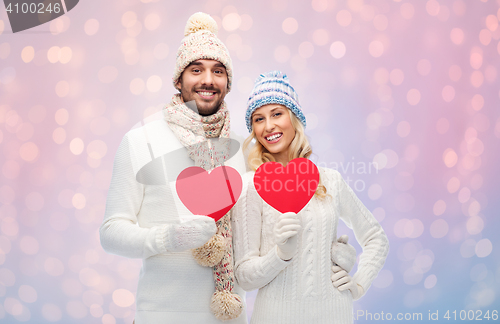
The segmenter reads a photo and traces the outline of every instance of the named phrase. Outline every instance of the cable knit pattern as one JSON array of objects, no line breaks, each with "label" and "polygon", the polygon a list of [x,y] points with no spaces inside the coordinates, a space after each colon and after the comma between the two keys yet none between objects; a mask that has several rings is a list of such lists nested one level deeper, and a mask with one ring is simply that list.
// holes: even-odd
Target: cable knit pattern
[{"label": "cable knit pattern", "polygon": [[329,196],[324,199],[313,198],[299,214],[302,221],[302,229],[299,233],[299,253],[289,261],[283,261],[277,255],[276,243],[270,234],[276,218],[281,214],[271,207],[258,196],[252,181],[254,172],[245,175],[244,179],[247,183],[240,199],[233,209],[233,239],[235,259],[235,272],[237,281],[244,290],[259,289],[252,316],[251,323],[290,324],[308,323],[323,324],[345,324],[353,322],[352,311],[352,296],[350,291],[341,292],[331,283],[331,246],[336,239],[338,218],[342,219],[352,229],[363,250],[357,272],[354,278],[366,292],[385,262],[389,247],[386,235],[371,213],[361,203],[336,170],[319,168],[322,182],[327,189]]}]

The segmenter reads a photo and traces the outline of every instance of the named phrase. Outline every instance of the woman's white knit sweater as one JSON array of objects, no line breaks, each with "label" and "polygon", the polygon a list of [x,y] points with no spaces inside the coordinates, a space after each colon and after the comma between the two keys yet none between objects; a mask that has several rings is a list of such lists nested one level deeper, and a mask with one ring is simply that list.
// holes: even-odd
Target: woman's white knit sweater
[{"label": "woman's white knit sweater", "polygon": [[289,324],[300,323],[330,324],[335,323],[344,324],[353,322],[352,296],[349,290],[341,292],[332,285],[331,278],[332,272],[331,247],[337,236],[337,225],[339,217],[353,230],[357,240],[363,249],[359,259],[358,269],[353,279],[366,292],[384,264],[389,248],[388,240],[381,226],[335,170],[320,168],[321,183],[326,187],[328,196],[324,199],[314,197],[299,214],[302,228],[298,235],[298,254],[289,261],[284,261],[279,258],[273,233],[275,222],[280,213],[263,201],[257,193],[253,181],[253,172],[246,174],[244,192],[235,207],[233,215],[233,244],[235,252],[235,271],[238,282],[242,288],[248,291],[259,289],[252,315],[251,323]]},{"label": "woman's white knit sweater", "polygon": [[[100,229],[101,244],[107,252],[131,258],[142,258],[143,262],[137,290],[137,307],[135,324],[194,323],[215,324],[226,323],[243,324],[247,322],[245,311],[236,319],[224,322],[216,319],[210,310],[210,300],[215,290],[212,267],[203,267],[196,262],[190,250],[182,252],[169,252],[165,245],[166,227],[171,224],[179,223],[183,215],[193,215],[182,203],[176,193],[175,182],[178,173],[187,167],[193,166],[193,162],[183,150],[183,146],[175,136],[164,120],[160,119],[132,130],[126,134],[116,154],[112,178],[107,199],[105,217]],[[152,161],[152,154],[155,158],[163,157],[149,175],[143,175],[142,179],[149,182],[166,182],[165,185],[144,184],[137,181],[139,170]],[[245,172],[245,162],[240,148],[240,152],[227,161],[226,165],[234,167],[241,173]],[[245,300],[244,291],[236,284],[234,290]]]}]

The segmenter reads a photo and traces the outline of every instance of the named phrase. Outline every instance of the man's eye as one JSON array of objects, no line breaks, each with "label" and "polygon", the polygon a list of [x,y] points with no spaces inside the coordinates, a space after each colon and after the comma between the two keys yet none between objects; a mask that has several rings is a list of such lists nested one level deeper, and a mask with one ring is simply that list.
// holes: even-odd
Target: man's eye
[{"label": "man's eye", "polygon": [[223,74],[223,71],[221,70],[216,70],[215,73],[218,74]]}]

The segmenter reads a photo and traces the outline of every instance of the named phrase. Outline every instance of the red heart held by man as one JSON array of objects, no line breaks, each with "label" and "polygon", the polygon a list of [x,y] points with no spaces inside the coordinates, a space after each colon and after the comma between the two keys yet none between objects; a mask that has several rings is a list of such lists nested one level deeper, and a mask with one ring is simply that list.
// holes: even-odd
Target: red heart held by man
[{"label": "red heart held by man", "polygon": [[253,181],[258,193],[264,201],[282,213],[289,212],[293,212],[298,213],[310,200],[313,196],[319,184],[319,172],[317,166],[312,162],[305,158],[297,158],[290,161],[285,168],[280,163],[274,162],[267,162],[261,165],[255,172]]},{"label": "red heart held by man", "polygon": [[216,221],[225,215],[234,205],[240,196],[242,189],[242,179],[239,173],[234,168],[227,166],[219,166],[209,173],[201,167],[190,167],[183,170],[177,178],[176,183],[177,194],[184,205],[195,215],[205,215],[211,217]]}]

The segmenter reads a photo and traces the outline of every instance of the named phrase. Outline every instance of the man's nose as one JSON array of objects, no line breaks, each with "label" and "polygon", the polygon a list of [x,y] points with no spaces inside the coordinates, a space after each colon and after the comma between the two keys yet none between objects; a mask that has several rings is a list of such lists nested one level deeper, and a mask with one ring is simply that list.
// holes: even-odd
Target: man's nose
[{"label": "man's nose", "polygon": [[202,83],[206,85],[213,85],[213,75],[211,71],[205,71],[203,74]]}]

